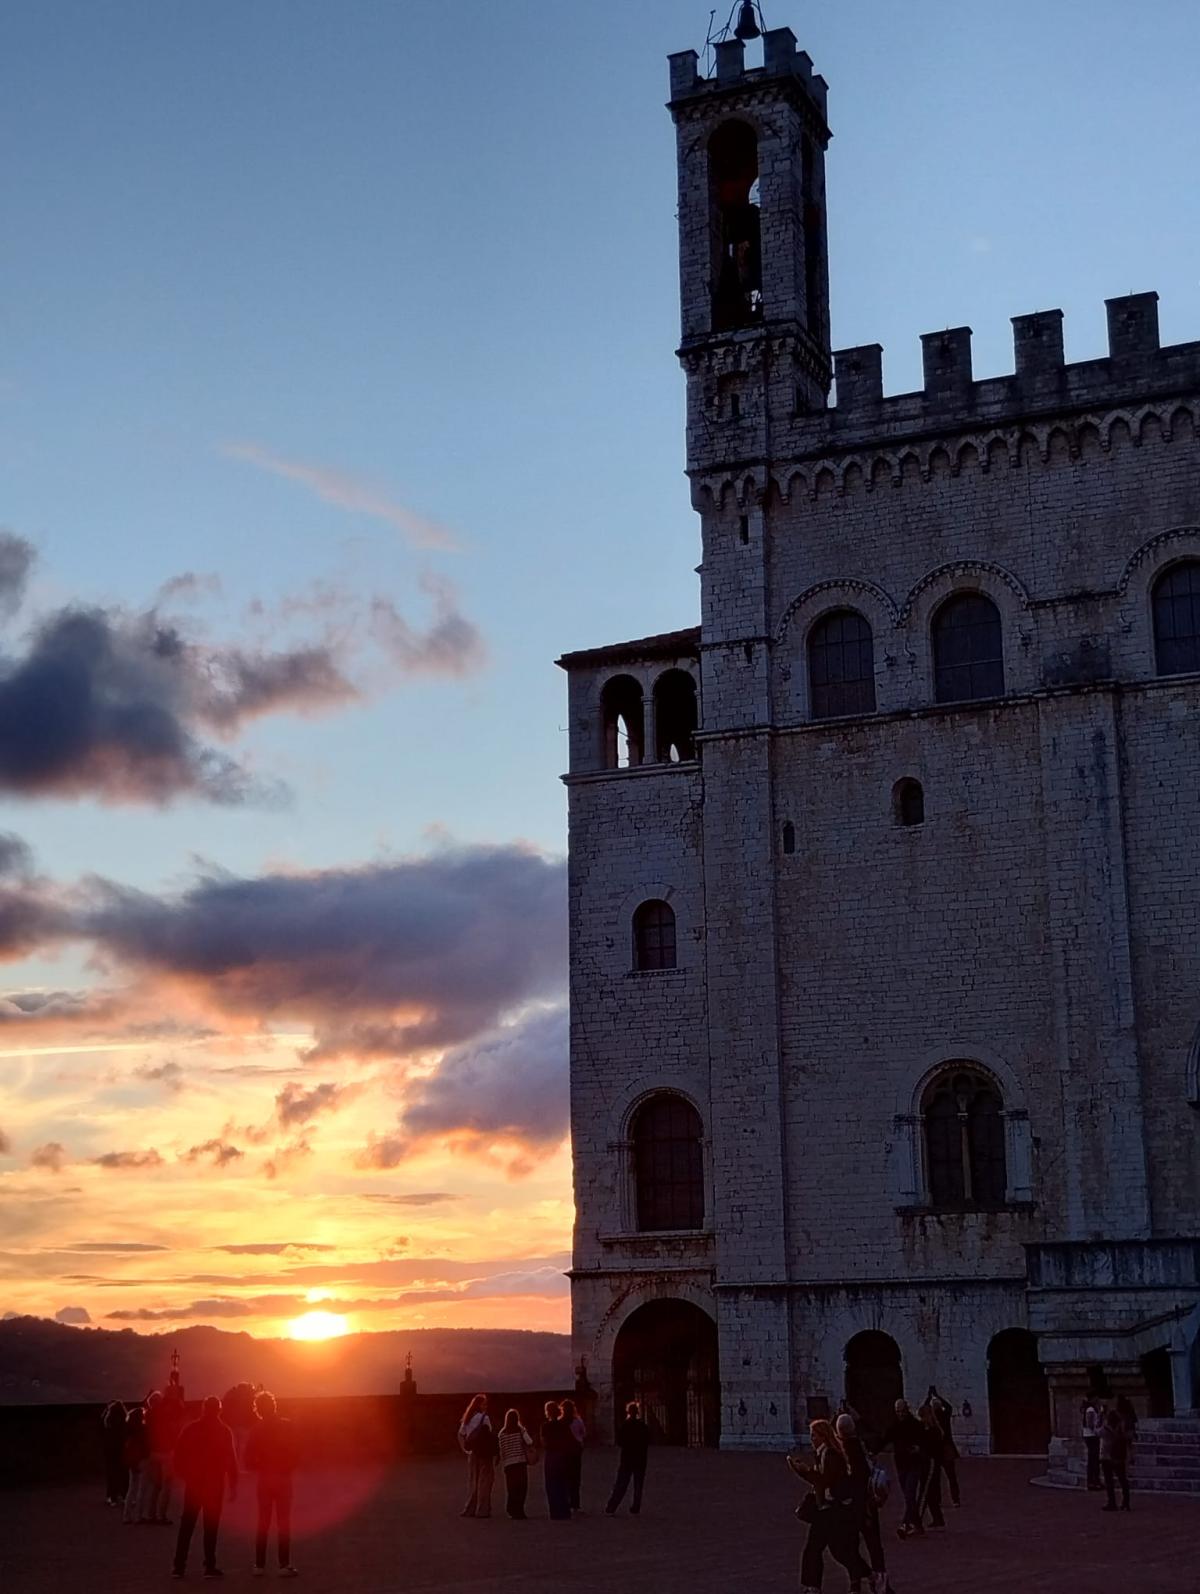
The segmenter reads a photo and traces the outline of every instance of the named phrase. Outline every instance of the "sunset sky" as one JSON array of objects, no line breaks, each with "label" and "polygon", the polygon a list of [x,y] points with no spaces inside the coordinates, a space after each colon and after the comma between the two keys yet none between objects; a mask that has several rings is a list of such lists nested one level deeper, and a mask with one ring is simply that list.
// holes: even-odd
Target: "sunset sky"
[{"label": "sunset sky", "polygon": [[[696,622],[698,537],[682,471],[672,129],[665,109],[667,51],[703,45],[709,7],[689,0],[442,0],[26,1],[0,20],[0,626],[0,1310],[149,1330],[194,1321],[278,1334],[314,1307],[362,1328],[442,1325],[565,1328],[572,1205],[566,1128],[564,688],[558,653]],[[1157,288],[1165,342],[1200,338],[1194,0],[1169,0],[1139,18],[1114,0],[982,7],[765,0],[768,23],[792,25],[830,83],[834,346],[882,341],[889,392],[919,386],[921,332],[972,324],[977,375],[1012,370],[1009,316],[1061,305],[1070,360],[1104,352],[1104,297]]]}]

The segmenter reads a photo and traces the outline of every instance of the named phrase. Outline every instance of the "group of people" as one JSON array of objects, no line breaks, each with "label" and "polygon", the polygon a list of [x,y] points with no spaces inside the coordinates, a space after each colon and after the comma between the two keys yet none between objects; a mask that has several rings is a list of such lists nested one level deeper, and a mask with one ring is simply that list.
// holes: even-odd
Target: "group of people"
[{"label": "group of people", "polygon": [[789,1454],[788,1466],[810,1486],[796,1513],[809,1526],[799,1571],[802,1594],[817,1594],[821,1590],[827,1553],[847,1571],[852,1594],[891,1594],[880,1513],[890,1493],[890,1478],[877,1459],[881,1451],[892,1449],[904,1510],[898,1533],[901,1540],[926,1533],[926,1515],[932,1529],[944,1528],[943,1479],[954,1507],[961,1503],[957,1468],[958,1450],[953,1438],[951,1405],[932,1388],[915,1415],[905,1400],[895,1402],[893,1421],[881,1436],[868,1436],[857,1413],[845,1407],[833,1422],[821,1418],[810,1424],[811,1452]]},{"label": "group of people", "polygon": [[[1137,1414],[1126,1396],[1120,1396],[1111,1407],[1105,1407],[1097,1396],[1084,1401],[1081,1412],[1081,1434],[1085,1444],[1088,1490],[1097,1492],[1103,1489],[1107,1496],[1104,1511],[1131,1510],[1129,1468],[1132,1463],[1137,1430]],[[1121,1504],[1118,1509],[1116,1494],[1118,1486],[1121,1492]]]},{"label": "group of people", "polygon": [[[107,1504],[120,1507],[125,1523],[172,1525],[170,1510],[176,1482],[182,1489],[172,1574],[178,1580],[185,1576],[191,1542],[198,1522],[202,1523],[204,1576],[217,1579],[223,1575],[215,1557],[224,1504],[236,1500],[240,1466],[232,1427],[223,1419],[221,1400],[214,1396],[204,1400],[198,1418],[188,1423],[182,1391],[173,1384],[130,1408],[116,1401],[105,1410],[103,1421]],[[270,1529],[275,1526],[280,1576],[291,1578],[299,1575],[291,1562],[291,1505],[298,1454],[293,1424],[279,1416],[274,1396],[262,1390],[254,1401],[254,1420],[244,1444],[243,1466],[257,1477],[257,1522],[254,1572],[265,1575]]]},{"label": "group of people", "polygon": [[[497,1467],[504,1477],[506,1514],[513,1520],[526,1520],[530,1469],[541,1461],[548,1514],[552,1520],[568,1520],[582,1512],[581,1495],[586,1427],[573,1400],[546,1401],[536,1440],[526,1428],[516,1407],[508,1409],[499,1430],[492,1424],[486,1395],[478,1394],[468,1404],[458,1428],[458,1442],[468,1459],[468,1492],[461,1516],[489,1519]],[[618,1470],[604,1511],[614,1516],[633,1484],[632,1515],[641,1510],[650,1432],[635,1401],[628,1405],[616,1436],[619,1449]]]}]

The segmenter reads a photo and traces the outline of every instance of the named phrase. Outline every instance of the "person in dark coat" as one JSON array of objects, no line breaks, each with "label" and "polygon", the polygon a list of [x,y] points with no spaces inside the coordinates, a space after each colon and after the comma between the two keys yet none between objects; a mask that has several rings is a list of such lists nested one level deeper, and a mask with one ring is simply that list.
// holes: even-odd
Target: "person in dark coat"
[{"label": "person in dark coat", "polygon": [[571,1519],[570,1492],[571,1459],[576,1449],[576,1442],[557,1402],[551,1401],[544,1405],[545,1419],[540,1428],[540,1441],[543,1454],[544,1482],[549,1515],[552,1520],[567,1520]]},{"label": "person in dark coat", "polygon": [[216,1544],[226,1492],[231,1503],[236,1497],[238,1474],[233,1432],[222,1419],[220,1399],[210,1396],[203,1404],[201,1417],[182,1429],[175,1453],[173,1471],[182,1481],[184,1493],[172,1575],[177,1579],[184,1576],[191,1541],[198,1517],[203,1516],[203,1547],[205,1576],[221,1576],[216,1563]]},{"label": "person in dark coat", "polygon": [[906,1400],[896,1400],[894,1420],[883,1437],[883,1448],[891,1447],[894,1453],[898,1478],[904,1502],[904,1513],[899,1532],[901,1539],[925,1533],[922,1518],[922,1494],[928,1462],[925,1426],[913,1415]]},{"label": "person in dark coat", "polygon": [[1130,1445],[1126,1424],[1117,1408],[1110,1408],[1106,1413],[1100,1435],[1100,1465],[1107,1494],[1107,1503],[1102,1509],[1109,1512],[1118,1510],[1115,1495],[1115,1486],[1119,1484],[1122,1494],[1122,1511],[1130,1511],[1130,1486],[1127,1468]]},{"label": "person in dark coat", "polygon": [[568,1472],[568,1489],[570,1505],[573,1513],[581,1512],[582,1457],[587,1433],[586,1426],[579,1414],[575,1401],[569,1398],[561,1402],[561,1414],[572,1436],[573,1446],[569,1459]]},{"label": "person in dark coat", "polygon": [[105,1473],[106,1503],[110,1506],[120,1505],[124,1503],[128,1485],[128,1473],[124,1458],[127,1417],[126,1409],[122,1402],[114,1401],[105,1409],[102,1419],[102,1445]]},{"label": "person in dark coat", "polygon": [[650,1438],[649,1427],[642,1418],[639,1404],[635,1401],[627,1404],[624,1417],[618,1426],[615,1437],[620,1453],[617,1473],[605,1510],[608,1515],[614,1515],[622,1502],[631,1481],[634,1488],[630,1514],[640,1514]]},{"label": "person in dark coat", "polygon": [[931,1384],[927,1398],[944,1436],[945,1441],[942,1458],[942,1465],[953,1506],[957,1507],[961,1505],[960,1489],[957,1471],[957,1463],[960,1453],[953,1435],[953,1407]]},{"label": "person in dark coat", "polygon": [[139,1404],[128,1411],[124,1442],[124,1462],[129,1477],[122,1516],[123,1523],[132,1524],[144,1519],[140,1516],[145,1480],[150,1454],[149,1436],[143,1408]]},{"label": "person in dark coat", "polygon": [[927,1457],[922,1494],[922,1521],[925,1509],[929,1511],[931,1527],[939,1529],[946,1526],[942,1508],[942,1492],[941,1485],[946,1444],[944,1432],[931,1405],[927,1403],[919,1408],[918,1417],[924,1428],[925,1449]]},{"label": "person in dark coat", "polygon": [[277,1404],[273,1395],[263,1390],[255,1399],[257,1422],[250,1428],[245,1447],[245,1469],[257,1474],[257,1516],[255,1562],[256,1576],[265,1573],[268,1539],[273,1516],[276,1524],[279,1576],[294,1579],[298,1574],[291,1561],[291,1516],[293,1496],[293,1481],[298,1459],[298,1448],[294,1424],[277,1415]]}]

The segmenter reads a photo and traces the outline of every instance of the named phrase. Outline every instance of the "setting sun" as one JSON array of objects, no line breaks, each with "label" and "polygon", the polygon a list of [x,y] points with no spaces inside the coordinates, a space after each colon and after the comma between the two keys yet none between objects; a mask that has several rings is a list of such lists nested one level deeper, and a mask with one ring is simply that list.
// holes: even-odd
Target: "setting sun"
[{"label": "setting sun", "polygon": [[344,1336],[348,1331],[348,1322],[345,1316],[325,1311],[314,1310],[306,1313],[293,1320],[289,1328],[290,1337],[297,1340],[308,1341],[319,1341]]}]

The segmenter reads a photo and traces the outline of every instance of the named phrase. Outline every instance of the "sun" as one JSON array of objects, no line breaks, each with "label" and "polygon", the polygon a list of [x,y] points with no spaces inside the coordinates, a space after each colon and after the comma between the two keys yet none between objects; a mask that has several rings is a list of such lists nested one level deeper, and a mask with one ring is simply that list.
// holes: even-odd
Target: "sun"
[{"label": "sun", "polygon": [[289,1326],[290,1337],[296,1340],[307,1341],[322,1341],[343,1336],[348,1333],[348,1319],[344,1316],[326,1311],[312,1310],[292,1320]]}]

